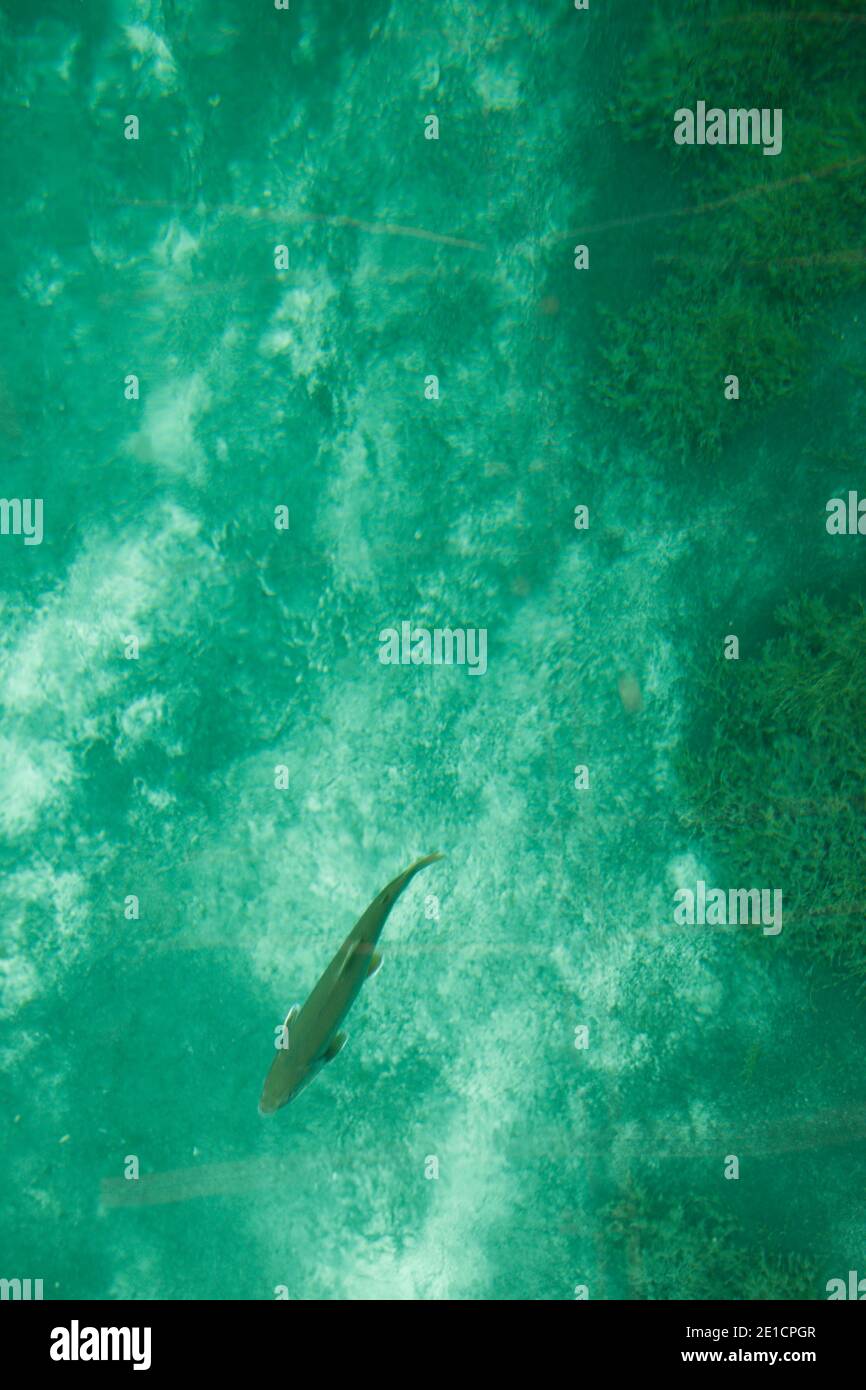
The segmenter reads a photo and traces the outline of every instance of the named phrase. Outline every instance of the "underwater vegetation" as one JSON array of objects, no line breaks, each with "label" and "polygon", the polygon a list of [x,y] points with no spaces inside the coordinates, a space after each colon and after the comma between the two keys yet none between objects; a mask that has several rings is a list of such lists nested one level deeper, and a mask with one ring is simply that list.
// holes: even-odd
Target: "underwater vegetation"
[{"label": "underwater vegetation", "polygon": [[[794,389],[808,366],[808,327],[832,299],[866,284],[866,251],[862,246],[866,199],[866,29],[858,0],[850,0],[821,15],[810,0],[791,2],[770,14],[761,2],[751,10],[725,3],[658,8],[648,26],[643,50],[628,64],[612,115],[625,140],[637,142],[671,186],[666,201],[671,215],[650,219],[640,241],[648,271],[636,298],[631,285],[599,309],[601,370],[596,386],[598,395],[674,458],[715,455],[733,428]],[[674,112],[700,100],[719,107],[780,108],[783,113],[783,146],[778,156],[765,157],[761,146],[681,146],[673,142]],[[726,401],[722,384],[728,373],[739,376],[740,400]]]},{"label": "underwater vegetation", "polygon": [[822,1296],[821,1271],[815,1262],[797,1253],[779,1250],[754,1223],[725,1208],[719,1199],[703,1200],[688,1195],[675,1197],[649,1183],[630,1186],[610,1203],[604,1215],[604,1227],[614,1253],[621,1258],[628,1286],[627,1298],[646,1300],[798,1300],[813,1300]]},{"label": "underwater vegetation", "polygon": [[708,679],[708,720],[695,729],[679,766],[689,809],[681,817],[725,863],[734,881],[744,886],[772,883],[784,892],[784,936],[779,938],[812,958],[827,962],[861,988],[866,986],[866,686],[866,610],[861,599],[833,606],[821,598],[801,596],[778,611],[781,633],[766,640],[754,658],[716,662]]}]

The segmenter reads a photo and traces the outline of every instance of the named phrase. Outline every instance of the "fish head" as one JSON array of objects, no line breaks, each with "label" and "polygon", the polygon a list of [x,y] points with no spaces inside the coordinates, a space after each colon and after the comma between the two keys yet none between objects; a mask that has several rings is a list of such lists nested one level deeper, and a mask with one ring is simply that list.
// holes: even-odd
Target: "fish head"
[{"label": "fish head", "polygon": [[258,1108],[261,1115],[273,1114],[298,1096],[314,1078],[321,1066],[321,1062],[303,1061],[297,1057],[291,1058],[287,1052],[282,1052],[275,1061],[265,1081],[260,1099]]},{"label": "fish head", "polygon": [[259,1113],[263,1115],[273,1114],[292,1100],[308,1082],[310,1068],[287,1051],[281,1051],[275,1059],[265,1080],[259,1102]]}]

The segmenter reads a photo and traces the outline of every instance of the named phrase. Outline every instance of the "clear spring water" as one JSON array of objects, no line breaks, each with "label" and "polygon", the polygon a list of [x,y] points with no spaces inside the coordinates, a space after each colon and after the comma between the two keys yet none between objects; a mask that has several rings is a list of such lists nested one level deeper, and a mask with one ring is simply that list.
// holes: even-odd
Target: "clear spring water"
[{"label": "clear spring water", "polygon": [[[674,884],[722,872],[682,826],[675,757],[701,701],[694,675],[709,634],[748,633],[803,583],[856,584],[856,552],[821,544],[823,500],[854,479],[853,465],[817,468],[818,443],[861,457],[836,371],[860,307],[852,294],[830,302],[806,339],[811,371],[782,407],[771,404],[729,442],[720,465],[678,460],[595,398],[598,305],[623,282],[650,296],[654,257],[675,245],[678,219],[644,219],[689,200],[656,150],[628,142],[607,116],[646,27],[632,4],[578,14],[565,3],[293,2],[287,14],[237,0],[1,6],[3,207],[0,415],[4,497],[45,499],[42,544],[0,537],[0,795],[4,1090],[1,1276],[43,1278],[46,1297],[124,1298],[563,1299],[585,1284],[591,1297],[771,1296],[792,1260],[797,1292],[813,1298],[862,1259],[862,1015],[850,988],[806,969],[781,939],[746,952],[736,934],[673,926]],[[276,1024],[307,993],[368,901],[416,855],[445,851],[400,901],[383,934],[384,968],[348,1017],[349,1045],[294,1105],[265,1121],[256,1111]],[[379,631],[402,624],[487,630],[487,671],[380,663]],[[592,273],[574,271],[573,245],[591,241]],[[591,507],[590,530],[574,530],[576,505]],[[724,1180],[726,1155],[740,1156],[740,1180]],[[591,768],[590,790],[575,790],[576,765]],[[139,140],[123,139],[127,115],[139,116]]]}]

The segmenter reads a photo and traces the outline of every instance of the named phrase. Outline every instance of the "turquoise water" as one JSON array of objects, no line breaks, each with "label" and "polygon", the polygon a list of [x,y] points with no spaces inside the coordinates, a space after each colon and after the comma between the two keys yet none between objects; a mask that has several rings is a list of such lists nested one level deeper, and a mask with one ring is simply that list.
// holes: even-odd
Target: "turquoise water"
[{"label": "turquoise water", "polygon": [[[863,156],[862,125],[833,125],[813,169],[840,162],[845,171],[725,207],[734,231],[767,246],[763,210],[779,211],[783,237],[818,236],[792,255],[848,256],[817,288],[802,264],[747,272],[702,231],[723,213],[676,214],[769,179],[796,178],[798,89],[784,73],[774,91],[696,88],[680,47],[731,6],[680,5],[668,20],[678,92],[653,74],[645,97],[646,127],[630,124],[622,93],[652,31],[637,6],[294,1],[288,13],[238,0],[4,5],[1,14],[4,219],[0,402],[4,497],[45,499],[42,544],[0,535],[0,795],[4,1093],[1,1276],[43,1278],[46,1297],[134,1299],[519,1299],[825,1296],[826,1280],[862,1266],[865,1024],[856,982],[781,935],[674,925],[674,888],[697,881],[748,886],[711,836],[694,832],[678,762],[717,717],[701,683],[731,632],[756,669],[780,605],[805,591],[839,602],[861,592],[863,538],[827,536],[824,503],[862,484],[863,286],[853,233],[862,199],[846,171]],[[400,900],[383,934],[384,968],[351,1010],[348,1046],[295,1103],[266,1120],[256,1110],[277,1024],[310,990],[366,904],[414,857],[445,851]],[[699,373],[710,331],[723,345],[710,390],[749,353],[751,328],[712,298],[725,283],[784,316],[792,364],[729,408],[718,449],[663,433],[693,381],[650,382],[645,365],[605,379],[605,311],[649,316],[638,340],[663,357],[672,332],[697,345],[682,369]],[[784,152],[671,150],[673,107],[701,98],[791,111]],[[487,630],[487,668],[382,664],[379,633],[401,626]],[[811,54],[835,35],[803,23],[791,61],[812,92],[811,64],[863,109],[843,59]],[[673,312],[686,264],[708,298]],[[803,220],[828,186],[839,225]],[[590,271],[574,270],[575,244],[590,245]]]}]

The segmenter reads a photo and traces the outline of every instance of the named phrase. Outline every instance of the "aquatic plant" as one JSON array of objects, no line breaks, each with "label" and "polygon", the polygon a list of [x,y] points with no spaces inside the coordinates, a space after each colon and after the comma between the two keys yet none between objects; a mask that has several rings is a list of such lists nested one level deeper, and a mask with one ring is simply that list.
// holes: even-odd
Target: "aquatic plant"
[{"label": "aquatic plant", "polygon": [[[628,62],[620,98],[611,113],[627,139],[649,141],[681,158],[688,154],[672,144],[670,118],[675,108],[691,104],[695,97],[730,92],[732,77],[735,73],[738,97],[751,91],[777,94],[798,92],[812,109],[821,96],[821,84],[840,82],[832,96],[842,95],[863,77],[856,73],[863,45],[861,0],[838,0],[831,12],[818,13],[813,0],[789,0],[771,10],[760,0],[744,5],[737,0],[712,0],[708,3],[663,4],[656,7],[648,23],[644,45]],[[753,105],[753,101],[737,100],[734,105]]]},{"label": "aquatic plant", "polygon": [[[760,3],[751,11],[725,4],[657,9],[641,51],[629,62],[612,118],[626,139],[661,149],[678,191],[666,216],[649,221],[641,298],[628,283],[601,308],[599,396],[653,438],[665,451],[682,457],[717,453],[725,437],[759,407],[783,397],[802,377],[806,331],[814,316],[831,297],[862,287],[866,280],[861,230],[866,209],[866,126],[862,115],[866,94],[865,31],[852,3],[837,7],[832,15],[816,15],[809,0],[790,0],[784,9],[770,15]],[[699,148],[675,145],[672,114],[681,107],[692,108],[699,97],[719,106],[764,105],[783,109],[784,144],[781,156],[766,158],[758,146]],[[734,408],[723,394],[724,377],[732,372],[740,378],[740,400]]]},{"label": "aquatic plant", "polygon": [[781,632],[766,640],[756,656],[714,663],[707,682],[707,718],[702,716],[681,759],[680,770],[688,805],[682,819],[726,865],[734,882],[745,886],[771,884],[783,888],[785,941],[866,986],[866,839],[863,829],[866,806],[866,610],[860,599],[835,607],[820,598],[805,596],[790,602],[777,613]]},{"label": "aquatic plant", "polygon": [[822,1275],[818,1263],[792,1250],[779,1248],[778,1240],[718,1199],[704,1199],[694,1195],[674,1195],[655,1180],[630,1185],[610,1203],[602,1218],[609,1243],[620,1257],[628,1287],[627,1298],[645,1300],[812,1300],[823,1296]]},{"label": "aquatic plant", "polygon": [[601,353],[605,368],[597,394],[621,413],[635,418],[667,452],[680,456],[717,452],[732,418],[731,404],[723,395],[723,378],[735,368],[742,385],[741,415],[792,390],[803,363],[801,343],[781,306],[768,306],[736,281],[722,287],[710,301],[700,277],[690,270],[669,278],[650,304],[643,302],[621,315],[602,310],[604,332]]}]

